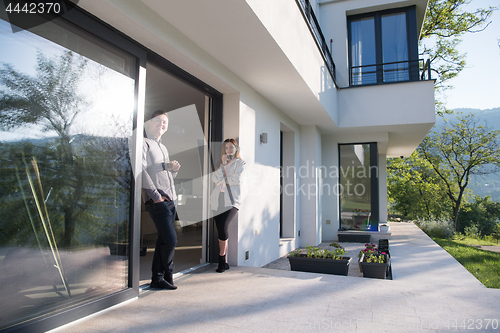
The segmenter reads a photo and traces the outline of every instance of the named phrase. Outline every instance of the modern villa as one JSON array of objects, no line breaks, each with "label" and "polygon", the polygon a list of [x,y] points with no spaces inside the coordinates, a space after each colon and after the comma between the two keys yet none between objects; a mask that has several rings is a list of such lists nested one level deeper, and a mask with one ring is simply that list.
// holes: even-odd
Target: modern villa
[{"label": "modern villa", "polygon": [[241,187],[242,201],[237,220],[229,226],[228,265],[261,267],[297,248],[337,240],[340,234],[380,234],[380,224],[387,221],[387,158],[411,155],[435,123],[434,86],[427,60],[419,58],[418,42],[429,0],[81,0],[74,3],[54,0],[65,14],[32,12],[17,22],[12,14],[23,12],[0,1],[0,187],[0,331],[5,332],[44,332],[139,296],[140,286],[149,283],[156,231],[141,197],[141,178],[144,125],[156,109],[168,111],[170,125],[162,140],[171,157],[182,165],[175,179],[177,197],[175,272],[183,273],[218,260],[217,233],[210,208],[211,174],[220,165],[222,141],[232,137],[238,142],[245,169]]}]

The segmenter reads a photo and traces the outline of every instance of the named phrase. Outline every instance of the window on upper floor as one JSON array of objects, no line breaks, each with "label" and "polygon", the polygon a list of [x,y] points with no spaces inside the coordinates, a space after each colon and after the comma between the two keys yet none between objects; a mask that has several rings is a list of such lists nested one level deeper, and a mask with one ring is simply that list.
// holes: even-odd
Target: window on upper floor
[{"label": "window on upper floor", "polygon": [[415,6],[348,17],[350,76],[350,86],[405,81],[419,80],[418,38]]}]

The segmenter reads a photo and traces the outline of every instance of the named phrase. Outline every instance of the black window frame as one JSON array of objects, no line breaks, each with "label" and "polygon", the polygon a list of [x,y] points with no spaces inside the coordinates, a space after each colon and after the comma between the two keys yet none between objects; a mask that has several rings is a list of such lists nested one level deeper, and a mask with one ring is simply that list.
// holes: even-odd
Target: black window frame
[{"label": "black window frame", "polygon": [[[416,81],[420,80],[419,69],[418,38],[416,10],[416,5],[411,6],[384,10],[354,15],[347,16],[348,46],[349,81],[349,86],[361,86],[383,84],[410,81]],[[390,14],[396,14],[405,12],[406,20],[408,63],[409,80],[400,81],[391,81],[385,82],[384,79],[382,45],[382,16]],[[369,64],[376,67],[376,83],[353,84],[352,71],[353,66],[352,61],[352,47],[351,22],[359,19],[374,17],[376,64]]]}]

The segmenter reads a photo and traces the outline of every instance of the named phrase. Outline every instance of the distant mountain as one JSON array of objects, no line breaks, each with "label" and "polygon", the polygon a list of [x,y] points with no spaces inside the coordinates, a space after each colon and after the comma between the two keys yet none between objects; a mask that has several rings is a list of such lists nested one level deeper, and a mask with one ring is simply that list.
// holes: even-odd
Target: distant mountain
[{"label": "distant mountain", "polygon": [[[444,117],[437,117],[435,128],[441,128],[445,123],[445,119],[449,122],[456,122],[458,116],[462,116],[470,114],[473,114],[481,120],[480,124],[488,127],[494,130],[500,130],[500,106],[499,108],[487,109],[484,110],[478,109],[463,108],[455,109],[455,114],[447,115]],[[489,195],[491,196],[493,201],[500,201],[500,173],[483,176],[473,176],[469,185],[468,188],[472,190],[474,194],[483,197]]]},{"label": "distant mountain", "polygon": [[[443,117],[437,117],[435,127],[440,127],[445,123],[445,119],[450,122],[456,121],[458,116],[464,116],[469,114],[473,114],[486,123],[491,129],[500,130],[500,106],[499,108],[487,109],[483,110],[479,109],[462,108],[454,109],[455,114],[447,115]],[[482,125],[486,125],[483,122]]]}]

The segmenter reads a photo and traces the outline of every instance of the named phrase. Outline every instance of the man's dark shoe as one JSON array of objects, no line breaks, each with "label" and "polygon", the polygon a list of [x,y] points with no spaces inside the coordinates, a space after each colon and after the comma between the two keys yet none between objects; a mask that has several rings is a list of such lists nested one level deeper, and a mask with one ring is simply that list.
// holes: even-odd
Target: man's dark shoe
[{"label": "man's dark shoe", "polygon": [[175,285],[169,283],[164,279],[163,278],[161,279],[152,281],[150,284],[150,288],[157,289],[164,289],[173,290],[177,289],[177,286],[173,286]]},{"label": "man's dark shoe", "polygon": [[173,274],[171,273],[165,273],[164,277],[165,281],[173,286],[174,286],[173,278]]}]

